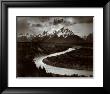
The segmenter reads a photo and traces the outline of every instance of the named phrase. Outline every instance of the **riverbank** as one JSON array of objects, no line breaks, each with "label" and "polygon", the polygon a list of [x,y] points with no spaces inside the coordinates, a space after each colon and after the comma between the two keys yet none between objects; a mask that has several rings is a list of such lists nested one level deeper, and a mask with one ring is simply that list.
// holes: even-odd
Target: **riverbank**
[{"label": "riverbank", "polygon": [[37,68],[42,67],[40,68],[45,68],[46,72],[49,73],[61,75],[67,75],[68,77],[72,77],[70,76],[75,77],[73,76],[77,77],[74,75],[78,75],[79,78],[81,75],[89,77],[91,76],[92,77],[91,75],[93,75],[93,71],[83,70],[72,69],[68,68],[58,67],[47,64],[42,61],[48,57],[51,57],[64,54],[72,51],[76,49],[72,48],[68,48],[70,49],[61,52],[53,53],[55,54],[46,55],[38,57],[35,57],[34,60],[35,63]]},{"label": "riverbank", "polygon": [[41,69],[37,68],[34,61],[32,60],[36,57],[34,56],[39,57],[39,55],[46,55],[57,52],[62,51],[67,49],[67,47],[60,46],[60,47],[58,46],[54,48],[55,47],[46,47],[46,48],[38,43],[39,42],[17,42],[17,56],[16,71],[16,77],[42,77],[42,76],[46,77],[50,76],[51,78],[52,74],[49,74],[44,71]]},{"label": "riverbank", "polygon": [[44,59],[43,60],[44,63],[52,66],[66,68],[74,69],[81,70],[87,70],[92,71],[93,69],[93,49],[91,48],[79,48],[81,49],[77,49],[70,52],[67,52],[67,53],[55,56],[48,57]]},{"label": "riverbank", "polygon": [[[65,68],[56,67],[50,66],[46,64],[43,64],[43,67],[41,63],[41,62],[43,63],[42,60],[51,54],[58,53],[62,52],[63,51],[64,53],[67,48],[67,46],[62,47],[64,46],[50,47],[46,48],[36,43],[19,42],[18,44],[17,42],[17,60],[16,73],[16,77],[89,77],[91,76],[92,78],[92,72],[88,72],[86,71],[82,72],[82,70],[80,71],[73,70],[69,70]],[[36,62],[32,60],[35,58],[37,58]],[[37,64],[41,66],[42,66],[42,68],[36,66]]]}]

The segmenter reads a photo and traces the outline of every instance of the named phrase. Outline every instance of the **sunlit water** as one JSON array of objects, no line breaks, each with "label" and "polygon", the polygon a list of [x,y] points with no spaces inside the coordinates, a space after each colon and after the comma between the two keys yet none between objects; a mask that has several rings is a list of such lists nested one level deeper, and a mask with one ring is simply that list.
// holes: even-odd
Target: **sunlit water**
[{"label": "sunlit water", "polygon": [[34,61],[35,63],[37,68],[41,67],[42,69],[44,67],[47,73],[54,73],[55,74],[66,75],[64,74],[69,75],[75,74],[88,76],[92,75],[92,71],[84,70],[80,70],[72,69],[57,67],[45,64],[43,61],[43,59],[44,59],[48,57],[55,56],[59,55],[64,54],[73,50],[76,50],[73,48],[69,48],[69,49],[64,51],[52,54],[44,56],[36,57],[35,56]]}]

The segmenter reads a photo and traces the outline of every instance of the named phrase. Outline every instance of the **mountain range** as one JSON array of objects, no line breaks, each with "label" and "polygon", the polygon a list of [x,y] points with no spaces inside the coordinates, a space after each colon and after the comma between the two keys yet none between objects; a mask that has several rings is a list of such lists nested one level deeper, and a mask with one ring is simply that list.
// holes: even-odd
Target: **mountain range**
[{"label": "mountain range", "polygon": [[68,43],[66,42],[71,43],[81,43],[86,41],[87,42],[93,42],[93,34],[92,33],[87,36],[86,36],[83,38],[79,37],[81,36],[76,35],[70,30],[67,28],[62,27],[62,28],[56,31],[56,29],[53,33],[49,34],[51,33],[48,33],[48,31],[44,31],[42,34],[34,35],[28,35],[28,34],[24,36],[22,35],[18,37],[17,38],[17,42],[44,42],[59,43]]}]

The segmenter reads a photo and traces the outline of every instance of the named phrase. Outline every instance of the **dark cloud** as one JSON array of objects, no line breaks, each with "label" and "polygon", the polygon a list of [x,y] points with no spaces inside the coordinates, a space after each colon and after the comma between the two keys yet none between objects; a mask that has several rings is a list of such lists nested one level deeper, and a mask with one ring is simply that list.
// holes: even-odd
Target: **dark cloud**
[{"label": "dark cloud", "polygon": [[17,17],[17,21],[16,26],[17,33],[23,33],[27,32],[29,24],[28,22],[27,24],[27,19],[25,18],[21,18]]},{"label": "dark cloud", "polygon": [[64,22],[64,19],[62,17],[61,19],[55,18],[53,21],[54,26],[55,25],[60,24]]},{"label": "dark cloud", "polygon": [[42,25],[40,24],[32,24],[32,27],[42,27]]},{"label": "dark cloud", "polygon": [[93,23],[93,16],[83,16],[79,17],[73,17],[75,18],[77,23]]}]

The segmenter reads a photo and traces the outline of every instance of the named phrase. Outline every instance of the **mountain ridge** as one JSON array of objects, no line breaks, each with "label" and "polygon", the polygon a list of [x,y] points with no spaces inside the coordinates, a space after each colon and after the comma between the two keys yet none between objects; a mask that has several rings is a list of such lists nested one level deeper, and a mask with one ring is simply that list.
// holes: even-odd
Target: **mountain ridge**
[{"label": "mountain ridge", "polygon": [[93,34],[90,34],[84,38],[79,37],[81,36],[76,35],[72,32],[73,31],[67,28],[63,27],[58,30],[56,32],[56,29],[53,33],[49,34],[48,31],[45,31],[41,34],[39,34],[35,36],[30,35],[30,37],[27,33],[27,36],[21,36],[17,38],[17,41],[20,42],[47,42],[50,43],[48,42],[57,43],[68,43],[66,42],[71,43],[82,43],[86,41],[89,42],[89,41],[92,42],[93,38]]}]

